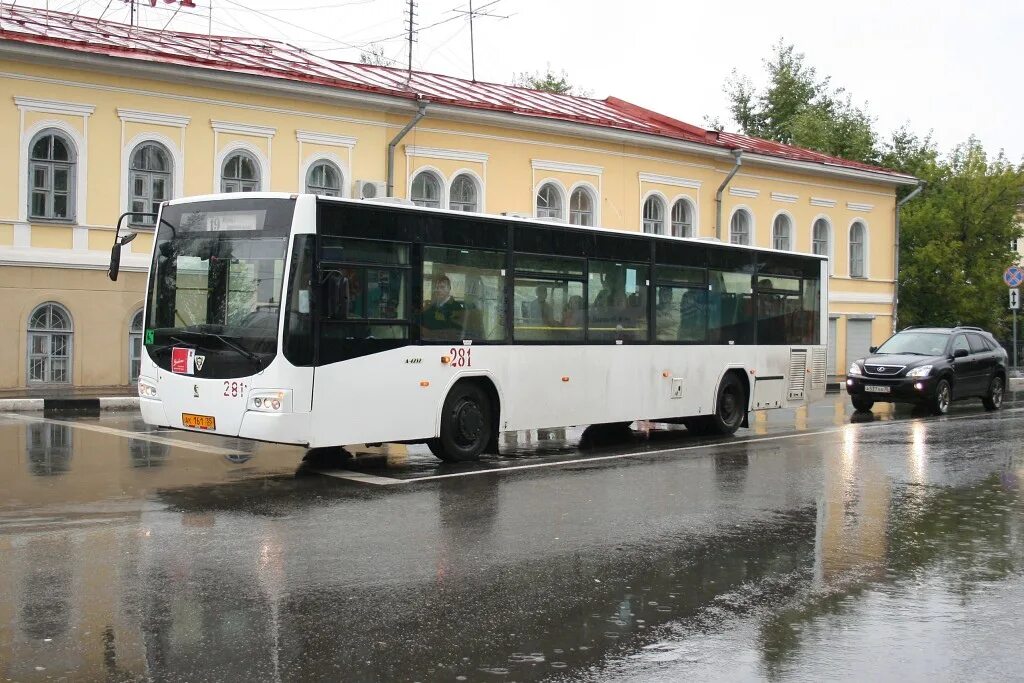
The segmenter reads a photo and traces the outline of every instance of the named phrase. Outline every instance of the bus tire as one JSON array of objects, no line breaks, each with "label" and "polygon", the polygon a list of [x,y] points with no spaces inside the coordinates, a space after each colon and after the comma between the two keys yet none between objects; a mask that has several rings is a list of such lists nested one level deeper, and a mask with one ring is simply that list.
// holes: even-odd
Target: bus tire
[{"label": "bus tire", "polygon": [[475,382],[462,381],[456,384],[446,397],[442,410],[439,438],[428,440],[428,447],[435,456],[447,462],[463,462],[476,460],[490,446],[494,446],[494,423],[492,418],[493,406],[485,391]]},{"label": "bus tire", "polygon": [[722,379],[717,392],[714,413],[708,417],[708,426],[711,432],[722,435],[730,435],[736,432],[743,422],[746,415],[746,393],[743,385],[733,372],[728,372]]}]

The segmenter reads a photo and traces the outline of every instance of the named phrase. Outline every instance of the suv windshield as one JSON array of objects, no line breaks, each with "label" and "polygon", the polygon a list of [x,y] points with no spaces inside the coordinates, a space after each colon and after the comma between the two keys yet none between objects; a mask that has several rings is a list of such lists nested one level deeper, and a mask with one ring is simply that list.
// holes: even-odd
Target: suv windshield
[{"label": "suv windshield", "polygon": [[208,367],[203,376],[222,377],[253,373],[255,366],[266,365],[275,353],[284,268],[294,202],[286,199],[242,199],[170,205],[164,209],[157,232],[150,282],[145,343],[157,364],[164,367],[162,350],[169,346],[186,344],[209,352],[204,358]]},{"label": "suv windshield", "polygon": [[894,354],[903,353],[933,356],[944,354],[949,334],[945,333],[929,332],[902,332],[895,335],[885,342],[878,348],[876,353],[883,354]]}]

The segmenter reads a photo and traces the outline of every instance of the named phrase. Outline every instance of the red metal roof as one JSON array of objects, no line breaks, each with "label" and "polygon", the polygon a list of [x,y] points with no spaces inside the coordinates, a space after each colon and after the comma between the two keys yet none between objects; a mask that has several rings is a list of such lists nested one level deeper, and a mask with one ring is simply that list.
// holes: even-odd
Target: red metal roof
[{"label": "red metal roof", "polygon": [[414,71],[411,75],[403,69],[329,60],[287,43],[264,39],[198,34],[142,28],[70,14],[27,7],[0,5],[0,40],[28,43],[127,59],[202,68],[288,80],[408,99],[422,97],[432,102],[644,133],[678,140],[791,160],[877,173],[896,178],[910,178],[904,174],[787,145],[731,133],[709,131],[610,96],[603,100],[544,92],[513,86],[468,80],[450,76]]}]

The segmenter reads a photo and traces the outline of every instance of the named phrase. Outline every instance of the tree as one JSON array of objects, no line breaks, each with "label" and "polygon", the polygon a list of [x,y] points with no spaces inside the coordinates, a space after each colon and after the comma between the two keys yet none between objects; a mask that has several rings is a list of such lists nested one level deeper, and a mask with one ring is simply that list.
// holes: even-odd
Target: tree
[{"label": "tree", "polygon": [[730,113],[742,132],[753,136],[817,150],[838,157],[870,163],[878,161],[877,137],[873,128],[874,120],[865,109],[855,106],[850,96],[841,89],[831,90],[829,77],[819,78],[815,68],[806,64],[804,54],[797,52],[794,45],[780,41],[774,46],[772,57],[763,61],[767,76],[767,85],[762,89],[755,88],[750,79],[734,71],[725,88],[730,104]]},{"label": "tree", "polygon": [[563,94],[589,98],[591,92],[572,85],[565,70],[555,73],[549,64],[544,72],[539,71],[530,73],[524,72],[517,74],[513,80],[513,85],[558,94]]},{"label": "tree", "polygon": [[361,52],[359,60],[362,64],[381,66],[395,66],[395,61],[387,57],[384,53],[384,48],[376,44],[371,44],[368,49]]},{"label": "tree", "polygon": [[1002,153],[990,160],[980,142],[973,137],[957,147],[946,157],[941,157],[929,137],[919,139],[904,127],[895,133],[880,160],[885,166],[915,175],[927,183],[925,191],[901,209],[900,287],[901,293],[900,323],[905,324],[950,325],[975,324],[1003,335],[1007,332],[1006,290],[1000,275],[1016,256],[1010,251],[1010,242],[1022,235],[1016,217],[1024,188],[1024,166],[1011,164]]}]

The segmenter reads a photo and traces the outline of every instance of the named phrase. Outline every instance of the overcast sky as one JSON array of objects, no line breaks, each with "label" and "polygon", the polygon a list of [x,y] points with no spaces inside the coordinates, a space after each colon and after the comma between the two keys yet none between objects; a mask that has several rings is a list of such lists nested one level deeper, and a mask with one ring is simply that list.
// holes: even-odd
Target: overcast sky
[{"label": "overcast sky", "polygon": [[[859,0],[855,2],[803,2],[648,0],[628,2],[604,0],[473,0],[474,8],[496,16],[475,19],[476,79],[507,83],[519,72],[565,69],[571,81],[599,98],[614,95],[699,126],[718,116],[732,129],[722,85],[734,69],[760,82],[764,76],[761,61],[779,38],[794,43],[821,75],[829,75],[877,118],[877,129],[885,136],[906,121],[921,135],[931,130],[943,151],[975,134],[992,154],[1002,148],[1015,163],[1024,156],[1024,89],[1020,82],[1024,67],[1024,3],[1009,0],[964,2],[904,0]],[[330,58],[357,61],[362,47],[374,42],[403,67],[408,57],[404,34],[408,0],[212,0],[213,33],[259,36],[289,41]],[[417,0],[418,37],[413,49],[413,68],[468,78],[470,74],[470,31],[464,14],[469,0]],[[139,0],[140,24],[206,33],[210,0],[194,0],[199,7],[173,13],[163,1]],[[128,22],[127,0],[49,0],[50,8]],[[17,5],[47,6],[47,0],[18,0]]]}]

